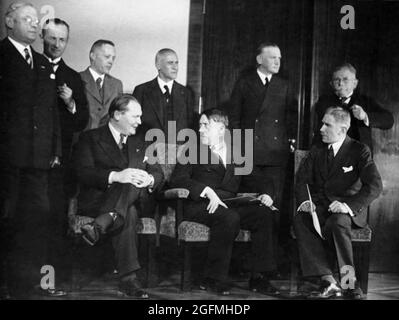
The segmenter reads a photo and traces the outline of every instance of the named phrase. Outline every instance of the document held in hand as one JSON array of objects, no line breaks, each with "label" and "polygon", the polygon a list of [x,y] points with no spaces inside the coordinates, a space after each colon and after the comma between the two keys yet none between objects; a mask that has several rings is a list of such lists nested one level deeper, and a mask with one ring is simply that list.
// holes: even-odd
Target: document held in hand
[{"label": "document held in hand", "polygon": [[306,184],[309,200],[310,202],[311,214],[313,225],[315,229],[322,239],[324,239],[324,238],[322,234],[320,225],[318,217],[314,208],[313,205],[311,194],[309,189],[308,184]]}]

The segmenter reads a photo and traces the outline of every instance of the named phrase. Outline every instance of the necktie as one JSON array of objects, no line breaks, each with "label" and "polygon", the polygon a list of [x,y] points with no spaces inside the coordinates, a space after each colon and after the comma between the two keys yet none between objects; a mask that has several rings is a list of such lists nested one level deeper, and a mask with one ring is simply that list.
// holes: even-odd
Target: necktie
[{"label": "necktie", "polygon": [[97,78],[96,82],[97,88],[98,88],[101,99],[103,100],[103,86],[101,85],[102,81],[103,80],[99,77],[100,78]]},{"label": "necktie", "polygon": [[269,84],[269,80],[267,76],[265,79],[265,84],[263,85],[267,88]]},{"label": "necktie", "polygon": [[332,146],[329,146],[328,150],[327,151],[327,166],[329,172],[331,169],[334,157],[334,154]]},{"label": "necktie", "polygon": [[30,67],[31,69],[32,67],[32,58],[30,54],[28,49],[26,47],[24,50],[25,55],[25,59],[28,64]]},{"label": "necktie", "polygon": [[[169,92],[169,87],[166,85],[164,85],[164,89],[165,89],[164,95],[166,100],[166,121],[170,121],[174,119],[173,108],[170,91]],[[167,123],[166,126],[167,128]]]},{"label": "necktie", "polygon": [[56,62],[50,62],[51,65],[53,69],[54,73],[56,72],[59,64],[59,62],[54,63]]},{"label": "necktie", "polygon": [[165,89],[164,95],[166,99],[166,102],[169,103],[170,97],[169,87],[166,85],[164,85],[164,89]]},{"label": "necktie", "polygon": [[124,134],[120,133],[120,139],[118,145],[118,146],[121,151],[124,147],[126,145],[122,142],[124,142],[124,138],[127,136]]}]

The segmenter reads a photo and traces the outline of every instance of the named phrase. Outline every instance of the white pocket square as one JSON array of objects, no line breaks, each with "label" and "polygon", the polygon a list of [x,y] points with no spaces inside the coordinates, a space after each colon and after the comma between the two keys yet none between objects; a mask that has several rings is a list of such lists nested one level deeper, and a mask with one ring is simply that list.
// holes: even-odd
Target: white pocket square
[{"label": "white pocket square", "polygon": [[353,171],[353,166],[349,166],[351,167],[342,167],[342,168],[344,172],[345,173],[349,173],[347,172]]},{"label": "white pocket square", "polygon": [[147,158],[149,157],[145,156],[143,162],[144,163],[149,159]]}]

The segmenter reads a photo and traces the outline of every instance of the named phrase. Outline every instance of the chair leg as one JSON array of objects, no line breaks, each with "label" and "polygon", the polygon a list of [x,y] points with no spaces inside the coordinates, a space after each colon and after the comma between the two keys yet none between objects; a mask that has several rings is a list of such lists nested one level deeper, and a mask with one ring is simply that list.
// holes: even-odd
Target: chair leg
[{"label": "chair leg", "polygon": [[158,273],[158,264],[157,249],[155,243],[156,242],[155,235],[147,234],[140,235],[141,240],[141,244],[140,246],[142,250],[143,256],[142,254],[145,270],[144,278],[145,277],[144,283],[145,287],[155,287],[158,283],[159,274]]},{"label": "chair leg", "polygon": [[191,271],[191,248],[190,244],[184,241],[181,241],[182,246],[181,247],[183,262],[182,264],[181,275],[180,287],[182,291],[186,291],[190,289]]},{"label": "chair leg", "polygon": [[352,242],[354,259],[355,268],[357,280],[359,283],[360,287],[366,295],[368,291],[368,282],[369,264],[370,246],[370,242],[360,242],[354,241],[356,242]]}]

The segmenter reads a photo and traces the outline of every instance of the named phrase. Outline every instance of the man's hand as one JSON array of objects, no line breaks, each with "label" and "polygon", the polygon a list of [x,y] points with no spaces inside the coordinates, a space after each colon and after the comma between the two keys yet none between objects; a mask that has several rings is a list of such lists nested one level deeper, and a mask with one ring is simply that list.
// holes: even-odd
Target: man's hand
[{"label": "man's hand", "polygon": [[367,117],[367,115],[363,108],[361,106],[354,104],[351,108],[352,113],[355,118],[361,121],[365,121]]},{"label": "man's hand", "polygon": [[261,201],[261,204],[266,205],[264,206],[271,207],[273,205],[273,201],[271,197],[270,196],[266,194],[259,195],[257,199]]},{"label": "man's hand", "polygon": [[305,201],[307,202],[302,203],[300,207],[299,206],[298,211],[306,212],[310,213],[312,212],[311,209],[313,208],[314,211],[316,211],[316,206],[313,202],[311,207],[311,202],[309,201]]},{"label": "man's hand", "polygon": [[146,171],[139,169],[132,168],[128,168],[118,172],[114,172],[112,176],[112,181],[110,182],[128,183],[132,184],[138,188],[144,188],[148,186],[153,183],[153,177],[146,172]]},{"label": "man's hand", "polygon": [[51,168],[55,168],[61,166],[61,161],[59,157],[58,156],[54,156],[50,161],[50,166]]},{"label": "man's hand", "polygon": [[348,207],[343,204],[343,203],[336,200],[329,205],[329,211],[333,213],[338,213],[349,214],[349,212]]},{"label": "man's hand", "polygon": [[205,194],[205,196],[209,199],[209,203],[207,207],[208,212],[209,214],[213,214],[217,209],[219,205],[224,206],[222,207],[228,208],[226,204],[222,202],[215,192],[215,191],[208,187],[207,191]]},{"label": "man's hand", "polygon": [[71,88],[69,88],[65,83],[61,86],[56,87],[58,91],[58,95],[64,102],[68,107],[69,110],[71,108],[69,107],[73,101],[72,94],[73,96],[73,92]]}]

